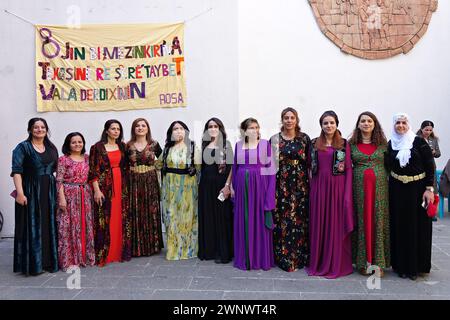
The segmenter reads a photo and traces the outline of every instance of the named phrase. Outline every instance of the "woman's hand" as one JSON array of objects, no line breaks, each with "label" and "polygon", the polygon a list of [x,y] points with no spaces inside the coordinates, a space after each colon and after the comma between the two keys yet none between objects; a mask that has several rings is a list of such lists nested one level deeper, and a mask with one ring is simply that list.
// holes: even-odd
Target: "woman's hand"
[{"label": "woman's hand", "polygon": [[429,190],[426,190],[423,195],[423,202],[424,200],[427,204],[430,203],[434,203],[434,193]]},{"label": "woman's hand", "polygon": [[18,193],[15,199],[15,200],[18,204],[23,206],[26,205],[27,205],[27,199],[25,195],[23,193],[21,194]]},{"label": "woman's hand", "polygon": [[230,189],[230,194],[231,198],[234,198],[235,196],[235,194],[233,186],[231,184]]},{"label": "woman's hand", "polygon": [[66,211],[67,207],[67,203],[65,197],[60,195],[59,200],[58,206],[61,210]]},{"label": "woman's hand", "polygon": [[101,207],[103,202],[105,198],[102,192],[100,191],[96,191],[94,194],[94,200],[97,204],[97,205]]},{"label": "woman's hand", "polygon": [[220,191],[222,193],[223,193],[225,199],[226,199],[230,196],[231,192],[230,187],[229,185],[225,185]]}]

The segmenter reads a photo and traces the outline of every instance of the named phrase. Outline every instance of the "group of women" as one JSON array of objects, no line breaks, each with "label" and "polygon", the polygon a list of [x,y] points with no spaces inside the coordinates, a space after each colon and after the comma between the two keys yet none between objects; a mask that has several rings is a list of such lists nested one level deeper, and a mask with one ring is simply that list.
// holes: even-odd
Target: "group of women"
[{"label": "group of women", "polygon": [[106,122],[99,142],[93,145],[87,156],[83,134],[77,132],[71,133],[65,139],[59,159],[57,149],[49,139],[48,125],[43,118],[32,118],[28,124],[28,139],[20,143],[13,151],[12,174],[16,190],[16,215],[14,255],[14,272],[36,275],[46,271],[53,272],[73,266],[99,265],[127,261],[132,257],[147,256],[160,252],[163,247],[162,221],[166,229],[166,259],[173,260],[195,258],[223,263],[234,261],[234,266],[243,270],[268,270],[276,265],[288,272],[306,267],[307,274],[335,278],[353,273],[353,263],[361,274],[369,274],[368,267],[374,265],[382,270],[391,266],[399,276],[415,279],[420,273],[430,273],[432,221],[427,215],[425,207],[434,200],[434,157],[438,155],[427,130],[435,125],[425,121],[418,137],[412,132],[408,116],[400,113],[394,116],[392,138],[388,143],[375,114],[365,111],[359,116],[349,141],[343,138],[338,128],[339,120],[335,112],[327,111],[320,117],[321,135],[313,140],[300,130],[298,112],[290,106],[281,112],[281,131],[267,140],[261,138],[258,121],[250,117],[240,124],[242,139],[232,148],[221,119],[211,118],[206,122],[201,145],[197,146],[189,137],[189,128],[181,121],[175,121],[168,127],[164,149],[153,139],[148,122],[141,117],[132,123],[130,142],[124,144],[122,124],[115,119]]}]

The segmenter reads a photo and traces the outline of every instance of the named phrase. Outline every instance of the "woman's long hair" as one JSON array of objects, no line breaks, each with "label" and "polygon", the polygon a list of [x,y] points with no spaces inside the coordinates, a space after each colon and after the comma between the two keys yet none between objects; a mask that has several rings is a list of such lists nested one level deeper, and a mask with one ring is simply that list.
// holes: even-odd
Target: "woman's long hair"
[{"label": "woman's long hair", "polygon": [[133,143],[136,142],[137,136],[136,138],[135,128],[139,122],[144,121],[146,124],[148,128],[148,131],[146,135],[146,140],[149,145],[153,143],[150,126],[148,122],[145,118],[138,118],[134,120],[131,126],[131,139],[128,141],[127,146],[129,146]]},{"label": "woman's long hair", "polygon": [[426,120],[422,122],[421,127],[416,133],[417,136],[423,137],[423,135],[422,131],[425,127],[430,126],[433,128],[433,130],[431,134],[430,133],[430,137],[439,141],[439,139],[437,135],[435,135],[434,131],[434,124],[433,122],[429,120]]},{"label": "woman's long hair", "polygon": [[28,122],[27,131],[29,135],[26,141],[32,142],[33,135],[32,134],[32,130],[35,123],[39,121],[43,122],[47,132],[45,137],[44,138],[44,144],[47,148],[48,147],[57,153],[57,149],[55,145],[53,144],[49,138],[50,136],[50,130],[47,123],[45,119],[39,117],[31,118]]},{"label": "woman's long hair", "polygon": [[[296,123],[295,130],[296,137],[299,137],[301,134],[301,128],[299,124],[300,120],[299,119],[298,113],[295,109],[291,107],[286,107],[281,113],[281,121],[283,121],[283,117],[284,117],[286,113],[291,112],[293,113],[296,119]],[[283,125],[282,125],[280,130],[281,130],[282,133],[285,129]]]},{"label": "woman's long hair", "polygon": [[175,142],[172,137],[172,133],[173,129],[176,124],[179,124],[184,128],[185,132],[184,142],[187,146],[189,151],[190,149],[190,140],[189,136],[190,132],[189,129],[185,123],[181,121],[178,120],[171,123],[167,131],[166,136],[165,144],[165,148],[169,149],[175,145]]},{"label": "woman's long hair", "polygon": [[[340,131],[337,128],[336,130],[333,136],[332,144],[331,146],[335,149],[341,149],[344,145],[344,140],[341,135]],[[319,137],[316,141],[315,145],[316,149],[321,150],[326,150],[326,139],[324,131],[322,129]],[[320,126],[322,127],[322,125],[324,118],[329,117],[333,117],[336,123],[336,128],[339,124],[339,120],[337,115],[334,111],[330,110],[328,110],[323,113],[319,120]]]},{"label": "woman's long hair", "polygon": [[219,133],[217,145],[224,148],[225,150],[227,136],[223,122],[219,119],[214,117],[206,121],[204,128],[202,140],[202,154],[205,149],[210,143],[213,139],[209,134],[208,129],[209,123],[212,121],[216,123],[218,125],[219,129]]},{"label": "woman's long hair", "polygon": [[371,135],[371,143],[377,146],[387,145],[387,140],[385,136],[384,132],[376,116],[372,112],[366,111],[359,115],[352,134],[348,142],[355,145],[361,143],[362,143],[362,133],[359,127],[359,123],[363,115],[370,117],[374,123],[374,128]]},{"label": "woman's long hair", "polygon": [[111,119],[105,122],[103,131],[101,136],[100,141],[106,144],[108,141],[108,136],[107,131],[110,127],[112,124],[116,123],[119,125],[120,129],[120,134],[118,138],[117,138],[115,142],[119,145],[121,145],[121,142],[123,142],[123,129],[122,125],[118,120],[114,119]]}]

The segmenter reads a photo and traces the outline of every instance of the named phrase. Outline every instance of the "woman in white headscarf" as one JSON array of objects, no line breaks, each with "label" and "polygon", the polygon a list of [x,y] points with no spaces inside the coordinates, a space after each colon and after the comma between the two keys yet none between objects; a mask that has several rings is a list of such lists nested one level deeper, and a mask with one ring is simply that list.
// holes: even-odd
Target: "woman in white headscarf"
[{"label": "woman in white headscarf", "polygon": [[432,228],[432,219],[428,217],[425,208],[428,203],[432,203],[434,198],[433,189],[434,174],[433,157],[431,149],[424,139],[415,135],[410,128],[410,120],[408,114],[400,113],[393,116],[393,128],[392,137],[388,144],[388,148],[386,160],[390,176],[389,187],[389,196],[391,231],[391,259],[393,270],[402,278],[408,277],[412,280],[416,279],[418,275],[429,273],[431,268]]}]

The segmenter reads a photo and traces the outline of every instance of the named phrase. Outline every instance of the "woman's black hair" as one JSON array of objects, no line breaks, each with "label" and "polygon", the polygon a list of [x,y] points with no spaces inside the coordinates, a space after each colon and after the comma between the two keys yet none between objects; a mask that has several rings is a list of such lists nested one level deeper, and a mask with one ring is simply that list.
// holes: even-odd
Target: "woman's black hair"
[{"label": "woman's black hair", "polygon": [[184,141],[188,148],[189,151],[190,149],[190,142],[189,133],[190,133],[189,129],[185,123],[181,121],[177,120],[177,121],[172,122],[167,131],[166,136],[165,144],[165,148],[169,149],[175,145],[175,141],[173,140],[172,135],[173,128],[176,124],[180,124],[184,129],[186,131],[184,139]]},{"label": "woman's black hair", "polygon": [[108,136],[107,131],[110,127],[112,124],[116,123],[119,125],[120,129],[120,134],[116,141],[117,144],[121,144],[122,141],[123,143],[123,129],[122,125],[118,120],[114,119],[111,119],[105,122],[103,131],[101,136],[100,141],[106,144],[108,141]]},{"label": "woman's black hair", "polygon": [[38,117],[34,117],[36,118],[31,118],[28,122],[27,131],[29,135],[27,139],[27,141],[31,142],[33,137],[32,132],[33,127],[35,123],[39,121],[43,122],[45,127],[47,131],[47,133],[44,139],[44,145],[52,149],[57,153],[57,149],[55,145],[51,142],[49,138],[50,136],[50,131],[47,123],[45,119]]},{"label": "woman's black hair", "polygon": [[223,146],[224,150],[225,149],[227,136],[223,122],[219,119],[215,117],[211,118],[205,123],[202,140],[202,154],[204,150],[207,147],[211,141],[211,138],[208,131],[208,127],[210,122],[212,121],[216,123],[218,125],[220,133],[218,137],[219,141],[218,145]]},{"label": "woman's black hair", "polygon": [[86,144],[84,136],[81,133],[77,132],[72,132],[67,135],[64,141],[62,148],[62,153],[65,155],[70,155],[71,153],[70,145],[71,141],[72,138],[76,136],[80,136],[83,142],[83,147],[81,151],[82,156],[84,153],[85,155],[86,150],[85,148]]}]

